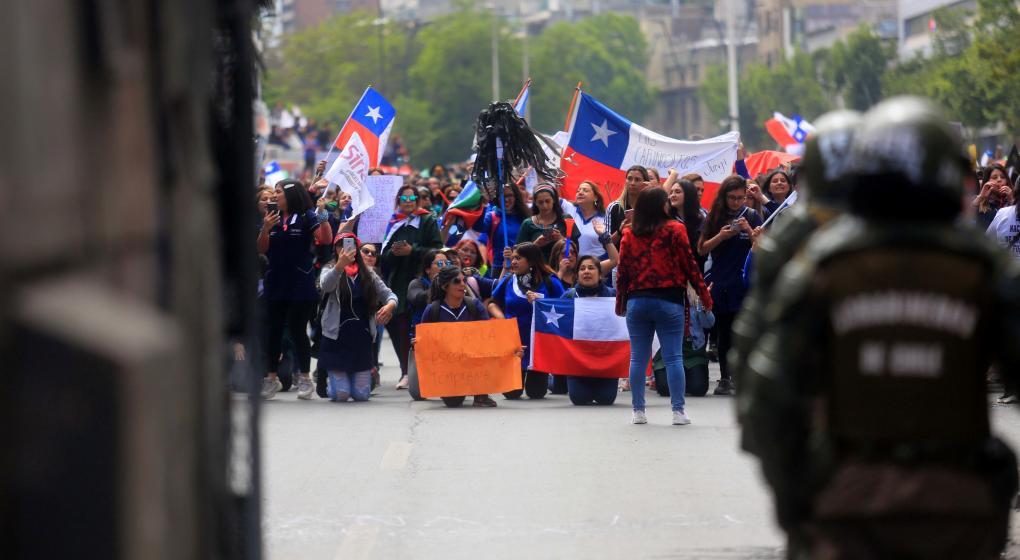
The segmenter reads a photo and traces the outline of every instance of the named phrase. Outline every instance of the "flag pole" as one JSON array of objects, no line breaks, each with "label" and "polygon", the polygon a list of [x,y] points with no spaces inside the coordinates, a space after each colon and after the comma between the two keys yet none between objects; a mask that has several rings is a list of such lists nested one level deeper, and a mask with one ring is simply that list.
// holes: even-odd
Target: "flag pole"
[{"label": "flag pole", "polygon": [[529,76],[524,84],[522,88],[514,100],[513,104],[514,108],[520,100],[524,93],[530,85],[532,80]]},{"label": "flag pole", "polygon": [[563,129],[565,131],[569,131],[569,127],[578,98],[581,91],[582,86],[583,82],[578,82],[572,100],[568,109],[568,113],[566,119]]},{"label": "flag pole", "polygon": [[356,103],[350,114],[341,127],[337,135],[326,154],[325,160],[328,161],[330,156],[336,148],[336,142],[338,142],[343,131],[349,121],[350,121],[354,114],[354,110],[360,105],[371,88],[371,84],[369,84],[364,91],[362,95]]}]

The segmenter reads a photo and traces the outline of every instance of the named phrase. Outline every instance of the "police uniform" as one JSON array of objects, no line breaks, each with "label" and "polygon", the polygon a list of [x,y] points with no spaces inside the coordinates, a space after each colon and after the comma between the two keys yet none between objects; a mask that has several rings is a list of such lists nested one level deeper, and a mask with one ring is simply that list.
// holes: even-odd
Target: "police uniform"
[{"label": "police uniform", "polygon": [[[818,118],[814,134],[808,139],[800,172],[801,186],[798,192],[799,202],[783,211],[781,220],[777,215],[769,229],[760,239],[754,251],[755,266],[753,270],[750,289],[742,310],[733,324],[733,346],[728,357],[739,388],[754,380],[745,375],[748,356],[759,339],[765,326],[764,311],[767,304],[772,300],[775,283],[781,269],[799,251],[814,232],[842,213],[846,205],[848,182],[845,163],[848,157],[853,132],[860,123],[861,115],[853,111],[835,111]],[[748,392],[738,394],[738,421],[742,420]],[[745,438],[741,445],[748,451],[752,443]]]},{"label": "police uniform", "polygon": [[[1010,506],[1016,490],[1016,463],[1012,452],[990,434],[984,374],[992,360],[998,360],[1005,375],[1016,378],[1020,368],[1020,267],[976,230],[955,220],[962,197],[963,160],[953,131],[928,104],[910,97],[885,101],[870,112],[854,138],[853,163],[856,179],[850,195],[851,213],[814,235],[803,251],[781,272],[765,312],[768,326],[748,361],[748,393],[743,408],[744,439],[761,460],[764,474],[775,495],[778,520],[794,541],[793,555],[815,558],[995,558],[1005,544]],[[893,220],[889,209],[867,205],[919,200],[916,219]],[[890,195],[877,201],[876,189]]]}]

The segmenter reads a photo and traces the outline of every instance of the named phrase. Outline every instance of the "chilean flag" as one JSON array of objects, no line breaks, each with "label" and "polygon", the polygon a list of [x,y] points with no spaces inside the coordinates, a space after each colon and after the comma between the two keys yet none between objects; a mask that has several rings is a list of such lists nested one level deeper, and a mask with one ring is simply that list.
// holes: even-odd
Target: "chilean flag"
[{"label": "chilean flag", "polygon": [[394,122],[396,112],[392,105],[380,94],[368,86],[334,142],[335,148],[341,150],[339,155],[324,175],[331,183],[336,184],[342,191],[351,195],[354,215],[359,214],[374,204],[374,200],[370,192],[362,188],[371,168],[378,167]]},{"label": "chilean flag", "polygon": [[385,149],[395,118],[396,111],[390,103],[378,92],[371,87],[368,87],[343,126],[335,142],[335,147],[340,150],[345,150],[351,141],[357,141],[361,143],[368,155],[368,167],[377,167]]},{"label": "chilean flag", "polygon": [[525,83],[514,103],[515,112],[520,116],[524,118],[529,98],[531,81],[530,77]]},{"label": "chilean flag", "polygon": [[603,378],[624,378],[628,376],[630,356],[629,336],[625,318],[615,315],[615,297],[587,297],[571,299],[539,299],[535,301],[532,321],[531,352],[531,369],[559,374]]},{"label": "chilean flag", "polygon": [[597,182],[609,201],[618,198],[625,186],[626,169],[633,165],[656,168],[661,176],[666,176],[669,168],[676,168],[680,174],[699,173],[705,181],[705,191],[701,203],[706,206],[710,205],[719,183],[732,172],[739,143],[739,133],[733,132],[701,141],[683,141],[667,137],[635,124],[604,105],[588,94],[581,92],[572,113],[568,131],[570,135],[559,165],[566,176],[563,181],[562,197],[572,200],[579,184],[586,180]]},{"label": "chilean flag", "polygon": [[802,154],[803,150],[803,145],[809,134],[815,131],[813,126],[798,115],[789,118],[775,111],[773,118],[765,122],[766,130],[773,139],[789,153]]}]

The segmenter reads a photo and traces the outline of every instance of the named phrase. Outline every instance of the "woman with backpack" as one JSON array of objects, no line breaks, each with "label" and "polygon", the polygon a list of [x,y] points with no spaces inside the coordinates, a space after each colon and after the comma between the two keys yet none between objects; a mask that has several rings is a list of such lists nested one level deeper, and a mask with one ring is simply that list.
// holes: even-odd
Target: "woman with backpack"
[{"label": "woman with backpack", "polygon": [[[516,318],[522,345],[529,345],[533,312],[532,302],[540,298],[560,298],[564,292],[562,284],[545,261],[540,248],[532,243],[523,243],[514,247],[511,254],[509,269],[510,273],[503,276],[494,289],[488,308],[490,316],[500,319],[505,318]],[[544,398],[548,390],[548,373],[527,370],[527,365],[530,361],[530,348],[526,348],[522,362],[522,377],[524,389],[503,393],[506,398],[512,400],[519,399],[524,392],[532,399]]]},{"label": "woman with backpack", "polygon": [[325,267],[320,276],[320,286],[328,298],[321,320],[322,338],[319,350],[319,366],[328,374],[327,393],[332,401],[342,402],[352,399],[356,401],[368,401],[372,386],[371,372],[375,364],[374,340],[378,334],[376,324],[384,325],[392,318],[398,303],[397,297],[365,262],[360,249],[360,241],[352,233],[341,233],[334,242],[336,264]]},{"label": "woman with backpack", "polygon": [[[481,301],[469,295],[463,273],[459,267],[452,266],[441,269],[431,284],[430,293],[431,301],[425,309],[421,319],[421,323],[478,321],[490,319]],[[473,407],[494,407],[498,404],[488,395],[474,395]],[[460,407],[465,400],[466,396],[441,397],[447,407]]]}]

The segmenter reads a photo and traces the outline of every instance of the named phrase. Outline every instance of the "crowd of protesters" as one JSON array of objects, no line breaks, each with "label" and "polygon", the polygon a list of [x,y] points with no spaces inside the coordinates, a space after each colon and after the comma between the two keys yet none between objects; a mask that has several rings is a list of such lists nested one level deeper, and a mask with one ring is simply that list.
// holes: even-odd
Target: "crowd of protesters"
[{"label": "crowd of protesters", "polygon": [[[788,164],[753,178],[734,173],[721,182],[712,200],[704,200],[705,180],[696,174],[682,175],[671,169],[662,179],[657,170],[634,166],[627,170],[625,188],[616,200],[608,201],[603,187],[593,180],[580,183],[572,200],[562,199],[558,184],[539,184],[530,192],[514,181],[502,187],[503,210],[495,187],[482,188],[483,210],[472,224],[445,212],[466,185],[470,164],[447,167],[440,165],[407,179],[391,203],[393,214],[382,244],[360,242],[349,196],[329,187],[325,180],[287,180],[259,187],[256,196],[261,226],[256,240],[263,268],[260,286],[265,336],[263,398],[271,398],[291,384],[281,382],[281,361],[289,362],[298,398],[366,401],[379,384],[380,346],[385,328],[400,364],[399,390],[413,385],[415,327],[422,323],[515,319],[521,337],[522,389],[504,393],[505,399],[542,399],[549,393],[566,393],[574,405],[613,405],[620,391],[630,391],[634,423],[645,423],[645,387],[670,397],[674,424],[689,424],[684,396],[704,396],[709,391],[707,361],[717,359],[721,373],[714,395],[733,395],[738,389],[728,364],[733,324],[748,290],[748,273],[755,245],[772,218],[796,198],[797,166]],[[534,300],[559,298],[616,297],[618,315],[625,316],[631,344],[631,363],[625,379],[602,379],[527,370]],[[973,202],[973,221],[1020,260],[1020,222],[1015,201],[1017,189],[1004,165],[994,164],[977,172],[979,187]],[[470,395],[475,407],[498,406],[489,395]],[[444,397],[446,406],[461,406],[467,396]],[[661,349],[653,357],[652,340],[657,335]],[[312,353],[318,358],[313,379],[311,364]],[[315,177],[321,176],[325,162],[319,162]]]}]

